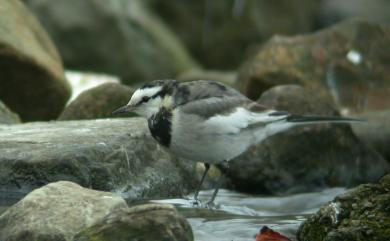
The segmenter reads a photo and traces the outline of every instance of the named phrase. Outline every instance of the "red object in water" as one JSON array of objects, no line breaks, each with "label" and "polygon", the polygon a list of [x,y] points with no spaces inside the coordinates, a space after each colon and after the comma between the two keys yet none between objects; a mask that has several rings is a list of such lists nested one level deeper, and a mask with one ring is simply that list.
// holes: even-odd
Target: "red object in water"
[{"label": "red object in water", "polygon": [[256,241],[291,241],[291,240],[277,232],[274,231],[266,226],[263,226],[263,227],[260,231],[256,236]]}]

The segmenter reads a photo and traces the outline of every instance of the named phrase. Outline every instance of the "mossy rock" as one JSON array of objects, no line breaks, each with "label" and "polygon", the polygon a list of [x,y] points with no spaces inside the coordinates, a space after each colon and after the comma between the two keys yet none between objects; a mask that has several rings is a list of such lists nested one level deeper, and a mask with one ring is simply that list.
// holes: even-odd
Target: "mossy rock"
[{"label": "mossy rock", "polygon": [[390,236],[390,173],[382,178],[378,184],[367,184],[361,185],[353,190],[338,196],[331,202],[321,207],[319,211],[302,224],[299,228],[297,235],[299,241],[361,241],[365,240],[388,241]]}]

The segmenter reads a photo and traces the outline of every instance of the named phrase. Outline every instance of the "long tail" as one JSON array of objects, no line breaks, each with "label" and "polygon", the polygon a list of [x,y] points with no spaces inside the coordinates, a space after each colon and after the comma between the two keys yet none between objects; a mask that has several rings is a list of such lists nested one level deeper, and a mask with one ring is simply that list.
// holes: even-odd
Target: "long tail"
[{"label": "long tail", "polygon": [[297,124],[300,123],[304,124],[317,123],[325,122],[326,123],[349,123],[360,122],[364,122],[364,120],[352,118],[348,118],[335,116],[317,116],[313,115],[309,116],[303,116],[291,114],[287,116],[285,120],[288,122]]}]

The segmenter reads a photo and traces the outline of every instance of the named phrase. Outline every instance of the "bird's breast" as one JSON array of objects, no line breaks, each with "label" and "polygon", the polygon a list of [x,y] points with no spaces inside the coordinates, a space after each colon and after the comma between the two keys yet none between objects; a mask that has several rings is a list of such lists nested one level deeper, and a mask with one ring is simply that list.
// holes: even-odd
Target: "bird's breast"
[{"label": "bird's breast", "polygon": [[171,123],[172,113],[169,111],[165,109],[161,109],[159,112],[148,119],[148,124],[151,134],[160,144],[164,146],[169,147],[171,140]]}]

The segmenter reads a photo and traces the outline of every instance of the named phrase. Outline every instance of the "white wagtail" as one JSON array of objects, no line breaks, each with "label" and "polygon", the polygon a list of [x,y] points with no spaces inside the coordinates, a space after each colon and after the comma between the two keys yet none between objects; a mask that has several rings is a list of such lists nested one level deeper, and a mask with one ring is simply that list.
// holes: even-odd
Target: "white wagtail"
[{"label": "white wagtail", "polygon": [[[114,111],[113,113],[134,112],[148,120],[148,125],[152,136],[163,146],[177,156],[191,160],[204,162],[206,168],[194,198],[196,202],[200,188],[211,164],[216,164],[229,161],[244,152],[251,146],[259,143],[268,137],[302,123],[333,122],[348,122],[357,120],[347,118],[337,117],[303,116],[291,114],[285,111],[279,111],[268,108],[252,101],[242,94],[234,89],[218,82],[202,80],[187,82],[179,82],[175,80],[157,80],[146,84],[134,92],[128,104]],[[209,203],[213,203],[218,191],[217,186]]]}]

